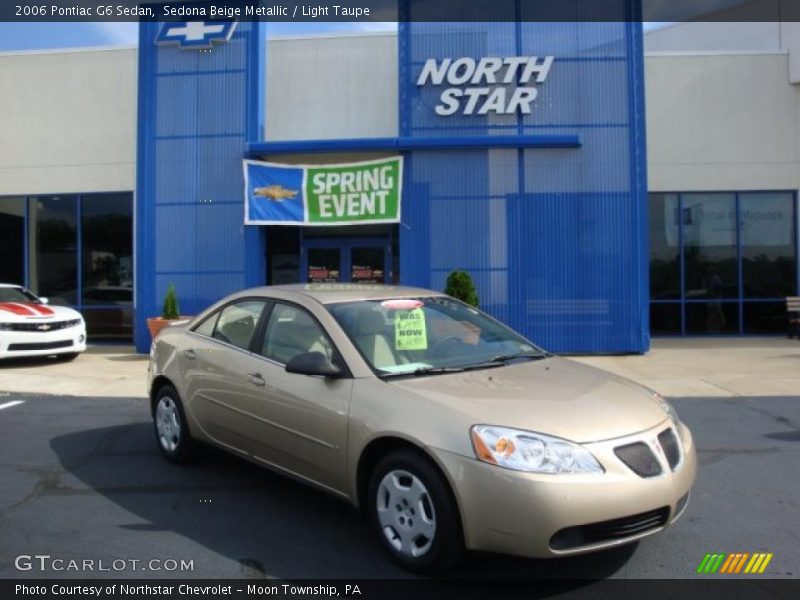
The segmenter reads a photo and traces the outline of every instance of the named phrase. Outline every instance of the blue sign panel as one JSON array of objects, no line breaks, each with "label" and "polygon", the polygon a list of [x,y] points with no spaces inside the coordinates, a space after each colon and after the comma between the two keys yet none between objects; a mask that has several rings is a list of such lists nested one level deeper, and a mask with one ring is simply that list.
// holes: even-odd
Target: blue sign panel
[{"label": "blue sign panel", "polygon": [[223,43],[229,41],[237,25],[237,22],[195,21],[174,23],[164,23],[154,43],[161,45],[176,45],[185,49],[207,49],[212,47],[212,43]]},{"label": "blue sign panel", "polygon": [[[243,177],[240,163],[247,144],[258,137],[263,122],[264,24],[252,22],[230,23],[221,22],[169,23],[141,22],[140,27],[139,56],[136,217],[137,235],[135,341],[137,350],[147,352],[151,340],[144,320],[159,315],[168,284],[175,285],[183,315],[194,315],[228,293],[263,282],[264,262],[262,231],[242,226]],[[212,41],[229,40],[213,52],[187,52],[182,48],[207,46]]]},{"label": "blue sign panel", "polygon": [[305,220],[304,187],[304,168],[250,161],[244,161],[246,187],[245,191],[246,213],[246,223],[303,224]]},{"label": "blue sign panel", "polygon": [[[406,202],[400,234],[401,282],[441,290],[450,271],[463,268],[474,277],[482,308],[556,353],[645,352],[649,346],[647,213],[642,33],[640,22],[535,22],[536,3],[521,3],[531,10],[529,22],[461,23],[425,22],[413,11],[426,3],[408,2],[409,21],[399,24],[400,134],[404,139],[443,140],[436,148],[413,150],[406,158],[405,188],[413,200]],[[458,149],[460,138],[543,135],[579,136],[581,145],[569,148],[501,147]],[[619,11],[633,11],[637,0],[612,0]],[[497,0],[498,11],[512,11],[520,0]],[[587,11],[594,5],[591,0],[578,0]]]}]

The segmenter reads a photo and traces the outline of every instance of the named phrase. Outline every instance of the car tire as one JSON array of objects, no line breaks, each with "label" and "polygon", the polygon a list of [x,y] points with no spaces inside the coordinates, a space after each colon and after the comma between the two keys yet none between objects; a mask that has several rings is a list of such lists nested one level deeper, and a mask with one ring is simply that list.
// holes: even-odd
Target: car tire
[{"label": "car tire", "polygon": [[182,403],[176,389],[171,385],[164,385],[158,391],[155,397],[153,414],[155,435],[157,444],[162,454],[170,461],[176,463],[185,463],[192,457],[194,446],[188,427]]},{"label": "car tire", "polygon": [[464,554],[463,534],[457,505],[447,482],[434,465],[428,459],[416,452],[408,450],[399,450],[386,455],[377,463],[370,476],[367,489],[367,510],[371,525],[385,548],[395,561],[411,571],[423,573],[446,570],[459,562]]},{"label": "car tire", "polygon": [[68,362],[74,360],[78,357],[80,353],[66,353],[64,354],[55,355],[57,359],[64,362]]}]

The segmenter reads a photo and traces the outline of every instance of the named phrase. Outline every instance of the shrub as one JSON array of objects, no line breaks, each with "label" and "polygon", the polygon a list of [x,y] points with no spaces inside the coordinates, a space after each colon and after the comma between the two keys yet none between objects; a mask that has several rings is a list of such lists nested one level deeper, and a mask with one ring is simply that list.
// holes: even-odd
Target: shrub
[{"label": "shrub", "polygon": [[162,318],[168,320],[179,319],[179,310],[177,297],[174,285],[173,284],[169,284],[167,292],[164,301],[162,313]]},{"label": "shrub", "polygon": [[449,274],[446,281],[445,293],[464,302],[469,305],[477,307],[479,301],[474,283],[472,277],[465,271],[456,269]]}]

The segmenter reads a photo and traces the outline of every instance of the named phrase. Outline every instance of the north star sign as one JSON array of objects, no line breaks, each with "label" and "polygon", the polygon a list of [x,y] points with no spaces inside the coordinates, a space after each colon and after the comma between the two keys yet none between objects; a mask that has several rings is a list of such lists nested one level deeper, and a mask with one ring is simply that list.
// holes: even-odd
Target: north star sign
[{"label": "north star sign", "polygon": [[530,85],[532,81],[537,84],[545,83],[554,59],[553,55],[540,58],[535,56],[514,56],[510,57],[485,57],[477,61],[471,57],[436,59],[427,59],[417,80],[417,86],[431,85],[436,86],[449,85],[440,93],[440,102],[434,109],[439,116],[449,116],[460,112],[465,115],[485,115],[489,113],[504,115],[519,112],[526,115],[531,113],[531,105],[538,95],[538,89]]}]

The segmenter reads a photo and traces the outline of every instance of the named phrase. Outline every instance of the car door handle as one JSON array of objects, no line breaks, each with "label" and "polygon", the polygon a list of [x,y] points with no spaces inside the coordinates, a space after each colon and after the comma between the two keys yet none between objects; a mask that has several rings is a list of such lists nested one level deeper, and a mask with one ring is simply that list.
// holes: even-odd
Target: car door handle
[{"label": "car door handle", "polygon": [[248,376],[251,382],[252,383],[259,386],[265,386],[265,381],[263,377],[260,373],[249,373]]},{"label": "car door handle", "polygon": [[183,352],[184,356],[188,359],[192,360],[196,358],[196,352],[192,349],[184,349]]}]

